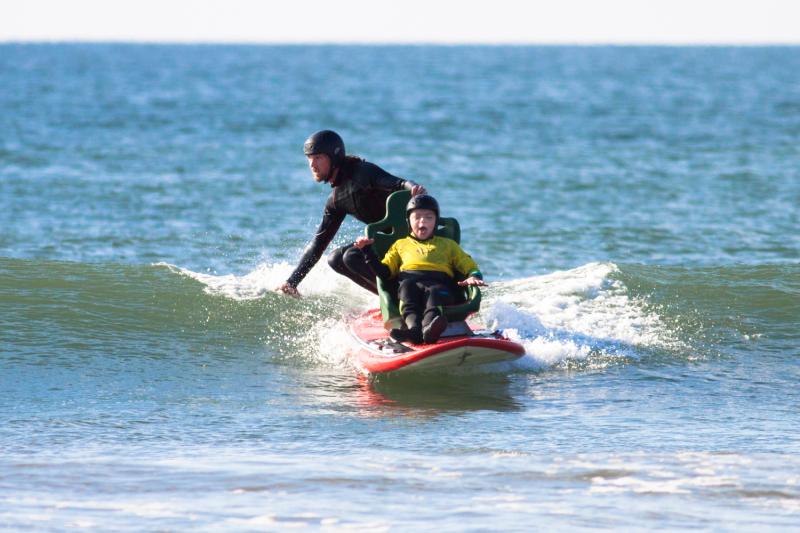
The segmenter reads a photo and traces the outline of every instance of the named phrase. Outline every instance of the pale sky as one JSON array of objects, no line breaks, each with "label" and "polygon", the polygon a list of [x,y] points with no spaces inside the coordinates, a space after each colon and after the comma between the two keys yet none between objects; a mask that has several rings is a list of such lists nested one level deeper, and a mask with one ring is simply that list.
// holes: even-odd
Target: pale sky
[{"label": "pale sky", "polygon": [[280,2],[245,0],[0,0],[0,41],[93,41],[291,43],[526,43],[709,44],[800,44],[800,0],[404,0],[400,1],[364,0],[288,0]]}]

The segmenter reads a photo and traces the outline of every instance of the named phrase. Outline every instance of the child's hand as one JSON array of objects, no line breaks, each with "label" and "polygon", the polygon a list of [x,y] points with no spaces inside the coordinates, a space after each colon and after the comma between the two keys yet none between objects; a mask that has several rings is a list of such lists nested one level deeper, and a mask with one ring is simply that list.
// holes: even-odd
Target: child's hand
[{"label": "child's hand", "polygon": [[487,286],[487,284],[481,279],[475,276],[471,276],[457,283],[460,286]]},{"label": "child's hand", "polygon": [[374,240],[364,236],[359,236],[356,240],[354,244],[358,249],[361,249],[374,243]]}]

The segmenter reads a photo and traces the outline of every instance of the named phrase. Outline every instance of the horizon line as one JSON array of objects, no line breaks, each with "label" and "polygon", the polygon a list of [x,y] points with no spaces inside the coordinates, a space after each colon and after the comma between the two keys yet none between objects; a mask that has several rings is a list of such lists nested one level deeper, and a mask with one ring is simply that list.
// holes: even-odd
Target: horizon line
[{"label": "horizon line", "polygon": [[258,40],[201,40],[162,39],[150,40],[130,38],[110,39],[61,38],[33,39],[0,38],[0,45],[46,45],[69,44],[94,44],[204,46],[222,45],[239,46],[422,46],[456,47],[461,46],[485,46],[489,47],[516,46],[522,47],[529,46],[556,47],[560,46],[581,47],[603,46],[614,47],[787,47],[800,46],[800,40],[796,41],[568,41],[431,41],[380,41],[364,40],[342,41],[280,41]]}]

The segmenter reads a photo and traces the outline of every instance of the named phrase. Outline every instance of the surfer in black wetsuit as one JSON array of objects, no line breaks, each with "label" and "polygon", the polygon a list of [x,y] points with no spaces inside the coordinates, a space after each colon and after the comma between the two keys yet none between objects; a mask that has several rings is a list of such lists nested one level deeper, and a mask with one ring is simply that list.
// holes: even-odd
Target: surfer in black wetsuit
[{"label": "surfer in black wetsuit", "polygon": [[[299,296],[298,285],[318,261],[348,214],[366,224],[381,220],[385,215],[387,197],[393,192],[404,189],[411,191],[412,196],[426,193],[425,187],[412,181],[399,178],[388,173],[376,165],[357,157],[346,155],[343,140],[335,131],[323,130],[312,134],[304,143],[304,151],[315,181],[329,183],[332,189],[325,206],[322,220],[312,240],[306,248],[297,266],[286,282],[275,290],[294,296]],[[334,250],[328,257],[328,263],[335,271],[349,278],[366,289],[377,294],[375,275],[366,265],[360,250],[352,244]]]}]

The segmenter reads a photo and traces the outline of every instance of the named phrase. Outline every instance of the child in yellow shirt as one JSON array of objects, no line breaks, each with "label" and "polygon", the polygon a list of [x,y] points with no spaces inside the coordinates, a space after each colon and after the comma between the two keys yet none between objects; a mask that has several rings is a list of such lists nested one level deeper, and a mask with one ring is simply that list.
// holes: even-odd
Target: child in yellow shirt
[{"label": "child in yellow shirt", "polygon": [[394,242],[382,260],[379,260],[370,245],[375,241],[366,237],[359,237],[354,245],[361,250],[370,269],[384,281],[397,277],[399,282],[398,296],[400,300],[403,319],[407,329],[392,329],[389,336],[398,341],[410,341],[415,344],[436,342],[447,327],[447,320],[441,313],[441,306],[454,303],[456,287],[454,277],[456,271],[466,277],[458,285],[486,285],[477,264],[454,240],[434,235],[439,216],[438,202],[430,195],[413,196],[406,206],[406,217],[411,235]]}]

